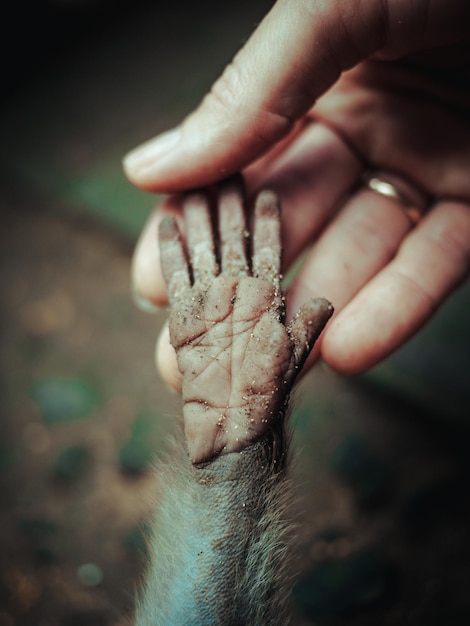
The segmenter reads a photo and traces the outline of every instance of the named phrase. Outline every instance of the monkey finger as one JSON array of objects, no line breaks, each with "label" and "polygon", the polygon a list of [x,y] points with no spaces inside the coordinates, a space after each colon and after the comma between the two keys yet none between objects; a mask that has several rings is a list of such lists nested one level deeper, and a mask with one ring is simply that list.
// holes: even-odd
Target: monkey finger
[{"label": "monkey finger", "polygon": [[159,237],[161,266],[163,274],[167,284],[168,294],[170,304],[174,303],[186,292],[190,289],[190,280],[188,264],[185,256],[184,249],[179,230],[176,221],[174,217],[167,217],[160,223],[159,230]]},{"label": "monkey finger", "polygon": [[138,241],[133,255],[131,272],[132,288],[132,294],[135,302],[143,311],[154,312],[160,307],[168,305],[167,289],[161,267],[160,250],[157,239],[160,222],[168,216],[174,216],[178,224],[182,223],[182,199],[180,195],[173,195],[163,199],[150,215],[146,222]]},{"label": "monkey finger", "polygon": [[273,308],[283,310],[283,301],[280,287],[281,279],[281,265],[280,204],[276,194],[267,190],[261,192],[258,196],[255,203],[253,233],[252,270],[253,276],[270,282],[275,288],[275,295],[273,303]]},{"label": "monkey finger", "polygon": [[315,342],[321,333],[333,313],[333,307],[329,301],[324,298],[316,298],[308,301],[303,305],[288,325],[287,329],[293,341],[294,347],[293,357],[295,366],[297,370],[303,365],[311,350]]},{"label": "monkey finger", "polygon": [[213,231],[211,220],[208,196],[202,192],[190,192],[184,197],[183,206],[186,228],[186,235],[187,245],[191,262],[194,283],[201,283],[204,285],[209,285],[218,273],[218,269],[215,254]]},{"label": "monkey finger", "polygon": [[224,274],[236,276],[248,275],[248,266],[246,253],[247,243],[247,235],[244,205],[244,193],[240,178],[229,180],[220,187],[218,206],[221,266]]}]

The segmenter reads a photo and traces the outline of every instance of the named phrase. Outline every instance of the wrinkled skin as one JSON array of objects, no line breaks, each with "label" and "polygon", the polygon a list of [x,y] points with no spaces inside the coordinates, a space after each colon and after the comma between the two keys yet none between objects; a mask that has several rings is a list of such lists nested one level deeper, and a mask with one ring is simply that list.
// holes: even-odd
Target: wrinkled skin
[{"label": "wrinkled skin", "polygon": [[332,312],[332,306],[323,298],[307,302],[286,326],[281,285],[280,209],[275,194],[263,191],[256,201],[250,258],[240,183],[231,181],[221,186],[218,204],[218,236],[213,230],[208,197],[201,193],[187,194],[184,203],[187,237],[186,246],[175,220],[167,218],[160,226],[161,259],[171,307],[169,329],[183,381],[183,412],[186,450],[174,449],[167,463],[159,466],[158,473],[162,487],[150,548],[152,556],[144,591],[136,612],[136,626],[261,626],[287,626],[288,620],[290,529],[286,513],[289,497],[287,439],[284,433],[288,398],[296,376]]},{"label": "wrinkled skin", "polygon": [[169,325],[171,342],[176,351],[179,369],[183,378],[183,397],[186,440],[192,463],[206,462],[218,454],[240,450],[260,438],[284,410],[284,405],[299,369],[305,360],[319,331],[319,326],[332,312],[331,305],[320,299],[306,303],[288,326],[284,324],[284,300],[281,292],[280,261],[280,213],[277,198],[270,192],[261,193],[256,203],[251,268],[247,258],[247,236],[240,187],[235,183],[227,183],[222,189],[219,203],[220,257],[221,268],[219,272],[207,198],[200,194],[189,194],[184,205],[193,282],[176,223],[170,219],[162,223],[160,230],[162,264],[168,287],[171,309]]}]

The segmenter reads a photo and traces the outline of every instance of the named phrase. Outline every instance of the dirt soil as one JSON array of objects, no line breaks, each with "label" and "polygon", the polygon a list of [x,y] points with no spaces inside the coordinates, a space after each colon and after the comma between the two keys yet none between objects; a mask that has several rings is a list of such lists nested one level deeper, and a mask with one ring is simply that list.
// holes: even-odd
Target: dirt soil
[{"label": "dirt soil", "polygon": [[[2,409],[0,456],[1,509],[0,518],[0,626],[121,626],[130,622],[134,595],[144,568],[146,523],[158,479],[151,471],[153,454],[160,452],[178,409],[178,398],[164,390],[153,369],[153,345],[165,312],[152,317],[136,310],[129,294],[130,243],[86,217],[14,197],[2,202],[0,297],[2,309],[1,353]],[[437,626],[470,623],[470,602],[467,589],[470,576],[469,433],[458,426],[421,414],[398,399],[382,395],[357,380],[344,380],[320,365],[300,386],[293,418],[299,455],[296,483],[300,537],[296,561],[300,576],[294,592],[297,609],[294,625],[324,624],[363,626],[382,624]]]}]

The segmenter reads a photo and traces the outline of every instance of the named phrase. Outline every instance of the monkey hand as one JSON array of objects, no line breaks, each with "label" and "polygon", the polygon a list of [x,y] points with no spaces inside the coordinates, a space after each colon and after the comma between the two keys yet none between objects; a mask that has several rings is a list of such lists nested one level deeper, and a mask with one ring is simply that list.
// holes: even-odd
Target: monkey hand
[{"label": "monkey hand", "polygon": [[199,192],[189,193],[184,200],[184,213],[186,228],[186,247],[175,218],[167,218],[161,224],[159,233],[162,268],[167,284],[171,310],[169,322],[170,340],[176,352],[179,369],[183,378],[182,388],[185,435],[190,458],[194,464],[208,462],[220,454],[240,451],[261,438],[270,429],[281,427],[286,403],[294,381],[318,336],[332,313],[332,307],[324,298],[308,301],[289,323],[285,325],[285,308],[281,285],[280,207],[276,196],[270,191],[261,192],[256,201],[252,236],[246,229],[242,191],[238,182],[230,181],[221,187],[218,202],[218,234],[213,230],[208,196]]}]

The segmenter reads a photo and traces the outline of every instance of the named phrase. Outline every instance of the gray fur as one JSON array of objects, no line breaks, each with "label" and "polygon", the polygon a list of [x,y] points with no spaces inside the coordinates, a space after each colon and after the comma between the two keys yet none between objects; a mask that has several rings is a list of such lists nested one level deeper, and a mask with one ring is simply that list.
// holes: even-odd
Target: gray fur
[{"label": "gray fur", "polygon": [[287,612],[289,582],[286,568],[287,554],[290,548],[291,529],[286,521],[286,511],[289,500],[287,466],[282,453],[273,456],[273,433],[241,452],[219,456],[203,467],[192,467],[181,445],[171,454],[171,466],[162,463],[156,468],[163,488],[151,540],[151,561],[144,590],[136,611],[136,626],[284,626],[289,623]]}]

